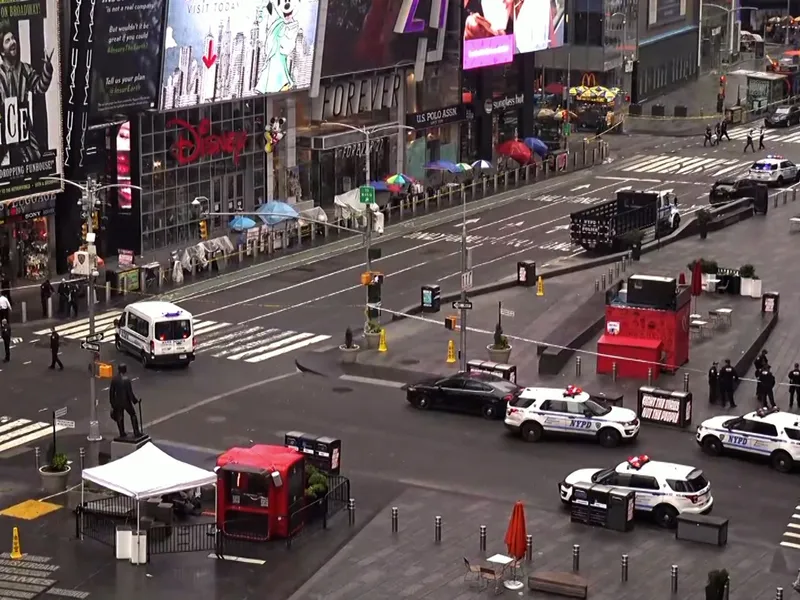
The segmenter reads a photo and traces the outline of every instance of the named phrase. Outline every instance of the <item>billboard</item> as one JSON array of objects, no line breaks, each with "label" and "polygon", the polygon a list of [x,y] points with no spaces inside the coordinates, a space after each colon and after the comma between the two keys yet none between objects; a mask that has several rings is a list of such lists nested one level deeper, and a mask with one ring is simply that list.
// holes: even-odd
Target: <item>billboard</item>
[{"label": "billboard", "polygon": [[162,28],[163,0],[117,0],[100,2],[95,5],[93,38],[94,60],[92,65],[91,110],[93,114],[105,114],[133,113],[155,108],[158,95]]},{"label": "billboard", "polygon": [[565,0],[465,0],[464,14],[463,69],[469,69],[511,63],[515,54],[533,52],[561,46],[564,42],[565,14]]},{"label": "billboard", "polygon": [[168,5],[159,109],[168,110],[252,96],[277,93],[308,88],[311,82],[319,4],[318,0],[283,0],[279,3],[269,0],[235,0],[211,3],[204,0],[168,0]]},{"label": "billboard", "polygon": [[60,80],[61,71],[60,58],[59,23],[57,0],[5,0],[0,5],[0,95],[2,99],[2,112],[0,116],[0,202],[62,190],[62,183],[41,179],[45,176],[62,177],[62,146]]},{"label": "billboard", "polygon": [[[321,72],[321,77],[326,78],[372,70],[385,69],[415,62],[419,35],[418,21],[429,19],[430,11],[430,1],[418,0],[409,6],[408,0],[349,0],[345,2],[328,2]],[[401,33],[396,33],[397,25],[401,16],[410,23],[402,23]],[[425,29],[424,22],[419,24]]]}]

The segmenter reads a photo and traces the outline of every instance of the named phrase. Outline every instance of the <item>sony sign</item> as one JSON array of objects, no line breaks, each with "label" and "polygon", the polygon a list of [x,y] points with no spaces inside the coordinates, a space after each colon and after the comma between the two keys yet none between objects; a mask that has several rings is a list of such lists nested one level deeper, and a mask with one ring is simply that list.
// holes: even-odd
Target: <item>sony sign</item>
[{"label": "sony sign", "polygon": [[398,107],[398,95],[404,80],[403,74],[398,72],[379,75],[365,79],[345,81],[339,81],[323,87],[319,96],[313,99],[312,108],[312,119],[318,121],[343,119],[362,113]]}]

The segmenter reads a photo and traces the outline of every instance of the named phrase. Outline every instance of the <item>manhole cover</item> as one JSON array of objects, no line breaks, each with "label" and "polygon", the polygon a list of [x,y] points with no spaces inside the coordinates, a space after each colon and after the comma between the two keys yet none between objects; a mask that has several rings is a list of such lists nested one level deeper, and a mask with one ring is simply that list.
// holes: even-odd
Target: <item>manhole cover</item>
[{"label": "manhole cover", "polygon": [[335,393],[348,393],[353,391],[353,389],[348,387],[335,387],[331,390]]},{"label": "manhole cover", "polygon": [[420,361],[418,359],[408,358],[406,359],[401,359],[400,363],[407,366],[419,364]]}]

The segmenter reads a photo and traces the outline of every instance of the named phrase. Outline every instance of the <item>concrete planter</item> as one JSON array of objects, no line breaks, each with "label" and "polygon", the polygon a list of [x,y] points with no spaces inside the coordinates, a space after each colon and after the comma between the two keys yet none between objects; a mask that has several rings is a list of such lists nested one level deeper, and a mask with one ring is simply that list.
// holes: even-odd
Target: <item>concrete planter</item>
[{"label": "concrete planter", "polygon": [[366,344],[366,348],[370,350],[377,350],[379,346],[380,342],[380,332],[376,333],[365,332],[364,337]]},{"label": "concrete planter", "polygon": [[752,279],[751,282],[751,290],[750,296],[753,298],[761,298],[762,294],[762,279]]},{"label": "concrete planter", "polygon": [[510,346],[504,349],[495,349],[491,344],[487,346],[488,355],[490,361],[501,364],[507,364],[510,359],[510,355],[513,348]]},{"label": "concrete planter", "polygon": [[753,297],[753,293],[754,283],[756,280],[749,278],[745,277],[741,277],[740,294],[742,296],[749,297]]},{"label": "concrete planter", "polygon": [[43,490],[46,496],[54,495],[65,492],[67,489],[68,480],[71,470],[71,466],[66,466],[66,470],[57,472],[47,471],[48,467],[39,467],[40,476]]},{"label": "concrete planter", "polygon": [[352,347],[348,348],[342,345],[339,346],[340,354],[340,362],[349,364],[356,363],[357,355],[360,349],[360,346],[354,344]]}]

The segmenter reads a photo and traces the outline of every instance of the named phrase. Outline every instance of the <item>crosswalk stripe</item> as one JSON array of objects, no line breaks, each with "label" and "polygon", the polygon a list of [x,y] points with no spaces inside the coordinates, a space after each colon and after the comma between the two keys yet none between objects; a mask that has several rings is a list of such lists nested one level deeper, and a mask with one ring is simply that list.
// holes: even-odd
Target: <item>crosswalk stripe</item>
[{"label": "crosswalk stripe", "polygon": [[255,363],[261,362],[286,353],[290,352],[330,339],[331,336],[325,335],[318,335],[318,336],[298,342],[289,346],[284,347],[262,355],[247,359],[244,362]]},{"label": "crosswalk stripe", "polygon": [[734,165],[716,171],[713,175],[715,177],[719,177],[728,173],[741,169],[744,165],[737,160]]},{"label": "crosswalk stripe", "polygon": [[663,164],[665,160],[668,162],[672,162],[680,159],[678,157],[652,156],[644,160],[627,166],[621,170],[626,171],[644,171],[654,165],[658,165]]},{"label": "crosswalk stripe", "polygon": [[215,352],[211,355],[218,358],[225,357],[246,348],[262,347],[273,340],[294,335],[298,332],[292,331],[283,331],[276,329],[266,329],[246,338],[225,344],[225,345],[214,348]]},{"label": "crosswalk stripe", "polygon": [[257,355],[265,350],[269,351],[276,347],[290,343],[299,339],[304,339],[315,334],[301,334],[304,338],[298,338],[296,332],[282,332],[277,335],[274,335],[264,340],[261,340],[257,347],[251,344],[242,347],[246,350],[227,357],[230,360],[240,360],[248,356]]},{"label": "crosswalk stripe", "polygon": [[676,173],[679,174],[686,174],[690,173],[701,172],[711,165],[716,163],[720,159],[710,158],[706,158],[698,161],[692,165],[680,168]]},{"label": "crosswalk stripe", "polygon": [[246,335],[250,335],[264,330],[262,327],[254,326],[244,330],[237,331],[217,337],[213,337],[209,339],[201,339],[196,348],[196,352],[203,352],[213,347],[220,347],[220,344],[225,345],[233,340],[233,344]]},{"label": "crosswalk stripe", "polygon": [[224,323],[217,323],[208,327],[204,327],[201,332],[194,328],[195,335],[206,335],[212,332],[224,328],[228,327],[232,324],[223,322]]},{"label": "crosswalk stripe", "polygon": [[[89,318],[84,318],[77,321],[54,327],[61,336],[66,337],[75,335],[75,332],[89,329]],[[121,311],[115,311],[111,313],[104,313],[95,317],[95,323],[96,327],[109,323],[113,325],[113,320],[121,315]],[[36,335],[46,335],[50,333],[50,328],[33,332]]]},{"label": "crosswalk stripe", "polygon": [[194,334],[198,334],[203,332],[210,328],[220,323],[213,321],[201,321],[195,320],[192,325],[192,329]]},{"label": "crosswalk stripe", "polygon": [[[52,424],[41,422],[32,422],[27,419],[17,419],[0,426],[0,454],[12,449],[32,442],[36,440],[52,434]],[[56,426],[56,432],[66,429],[61,426]]]}]

